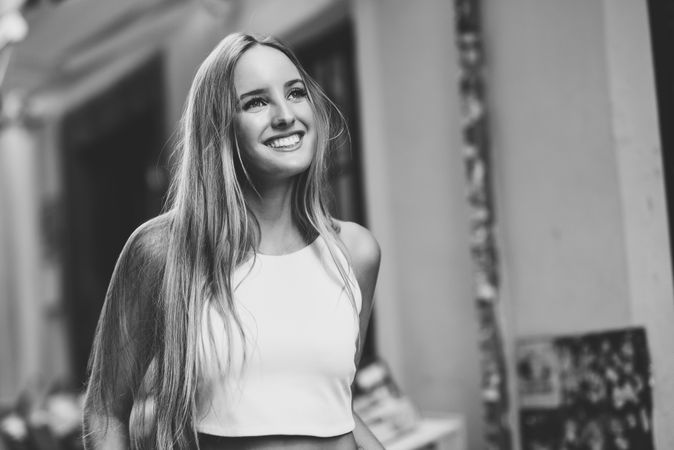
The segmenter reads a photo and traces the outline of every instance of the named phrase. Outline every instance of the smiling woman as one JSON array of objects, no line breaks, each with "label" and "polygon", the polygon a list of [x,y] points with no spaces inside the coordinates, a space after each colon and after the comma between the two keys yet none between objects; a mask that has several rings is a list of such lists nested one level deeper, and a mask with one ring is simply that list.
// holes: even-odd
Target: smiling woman
[{"label": "smiling woman", "polygon": [[240,99],[236,114],[236,130],[237,142],[241,149],[246,168],[251,171],[258,177],[286,178],[306,171],[314,158],[316,142],[316,130],[313,110],[303,81],[296,66],[280,51],[272,47],[258,46],[246,52],[240,59],[234,71],[234,87]]},{"label": "smiling woman", "polygon": [[380,256],[379,246],[371,233],[357,224],[335,220],[327,211],[326,172],[341,126],[330,119],[340,116],[287,47],[269,37],[234,34],[224,39],[203,62],[195,77],[187,101],[169,205],[165,213],[141,226],[129,239],[120,256],[107,293],[92,352],[85,415],[85,443],[88,448],[129,448],[284,449],[379,449],[383,448],[351,409],[351,387],[370,315]]}]

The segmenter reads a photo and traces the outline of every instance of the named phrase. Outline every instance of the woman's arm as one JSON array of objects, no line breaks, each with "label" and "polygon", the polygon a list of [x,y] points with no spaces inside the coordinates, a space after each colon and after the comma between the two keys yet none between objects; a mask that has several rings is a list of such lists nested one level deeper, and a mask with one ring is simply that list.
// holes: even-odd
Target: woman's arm
[{"label": "woman's arm", "polygon": [[355,427],[353,433],[359,450],[384,450],[383,446],[358,415],[354,412],[353,417],[354,415]]},{"label": "woman's arm", "polygon": [[134,398],[147,393],[142,392],[141,385],[156,349],[159,324],[156,305],[163,275],[162,238],[163,221],[158,218],[143,225],[131,235],[119,256],[108,288],[96,331],[89,363],[89,373],[83,419],[85,449],[90,450],[97,449],[125,449],[129,447],[129,421],[134,405]]},{"label": "woman's arm", "polygon": [[[381,254],[380,248],[374,236],[366,228],[354,223],[340,221],[340,238],[349,252],[353,269],[360,287],[362,299],[362,305],[359,317],[360,323],[360,344],[356,354],[355,361],[357,366],[361,356],[373,307],[373,297],[380,264]],[[353,432],[359,449],[370,450],[385,449],[358,415],[354,412],[355,427]]]}]

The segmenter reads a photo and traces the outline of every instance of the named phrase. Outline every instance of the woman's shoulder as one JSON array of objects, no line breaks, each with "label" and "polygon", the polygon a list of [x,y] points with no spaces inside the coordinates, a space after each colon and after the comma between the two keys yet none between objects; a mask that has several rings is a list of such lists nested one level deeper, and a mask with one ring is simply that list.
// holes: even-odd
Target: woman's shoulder
[{"label": "woman's shoulder", "polygon": [[160,271],[163,267],[166,259],[167,245],[169,234],[171,218],[170,212],[155,217],[145,222],[136,228],[128,239],[120,255],[119,262],[132,271],[145,270]]},{"label": "woman's shoulder", "polygon": [[381,249],[374,235],[366,228],[354,222],[344,221],[333,219],[336,225],[336,230],[338,235],[348,252],[353,266],[356,273],[368,272],[374,268],[378,268],[381,257]]}]

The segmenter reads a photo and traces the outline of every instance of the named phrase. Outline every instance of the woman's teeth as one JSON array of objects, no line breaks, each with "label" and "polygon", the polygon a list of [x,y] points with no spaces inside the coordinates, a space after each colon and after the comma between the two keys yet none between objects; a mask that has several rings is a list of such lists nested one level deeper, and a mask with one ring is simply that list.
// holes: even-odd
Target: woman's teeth
[{"label": "woman's teeth", "polygon": [[297,133],[289,136],[272,140],[267,145],[273,148],[277,148],[292,147],[300,142],[300,137]]}]

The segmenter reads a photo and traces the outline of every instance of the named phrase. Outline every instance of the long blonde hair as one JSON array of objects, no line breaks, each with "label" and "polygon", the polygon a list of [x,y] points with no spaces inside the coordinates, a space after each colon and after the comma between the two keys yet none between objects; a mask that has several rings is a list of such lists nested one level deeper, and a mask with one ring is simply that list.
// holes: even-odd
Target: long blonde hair
[{"label": "long blonde hair", "polygon": [[[315,117],[317,136],[315,156],[308,170],[296,176],[292,204],[292,217],[307,241],[319,235],[325,239],[352,303],[356,324],[358,316],[354,295],[348,274],[348,268],[337,255],[339,251],[348,254],[337,236],[337,227],[328,210],[327,174],[331,157],[345,128],[341,114],[301,66],[292,52],[285,45],[270,37],[236,33],[225,37],[199,67],[189,91],[176,147],[174,172],[166,208],[168,236],[164,268],[156,276],[161,276],[156,305],[156,315],[159,323],[148,347],[149,354],[137,359],[132,409],[129,420],[129,432],[133,448],[169,448],[186,449],[198,444],[195,422],[197,382],[200,372],[198,350],[203,332],[201,318],[205,307],[212,307],[224,318],[231,318],[235,326],[229,327],[230,320],[224,321],[228,338],[235,332],[244,337],[243,328],[233,301],[232,277],[234,270],[254,254],[259,242],[259,226],[244,197],[244,187],[251,182],[237,146],[234,122],[236,103],[233,75],[237,62],[246,51],[257,45],[269,46],[283,52],[297,68],[305,84]],[[106,341],[100,322],[93,355],[89,391],[94,384],[105,391],[105,378],[114,376],[114,371],[97,369]],[[106,410],[105,397],[94,397],[93,403]],[[360,332],[355,345],[360,348]]]}]

